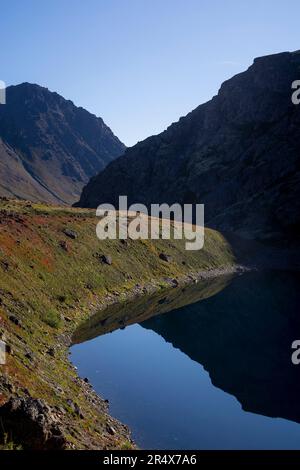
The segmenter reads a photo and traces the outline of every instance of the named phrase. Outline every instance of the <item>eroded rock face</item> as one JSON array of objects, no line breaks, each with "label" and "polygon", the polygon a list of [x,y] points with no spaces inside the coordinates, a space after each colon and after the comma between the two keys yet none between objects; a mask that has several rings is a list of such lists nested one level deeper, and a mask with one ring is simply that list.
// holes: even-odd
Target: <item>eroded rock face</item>
[{"label": "eroded rock face", "polygon": [[62,449],[66,446],[66,441],[60,428],[58,418],[54,410],[50,407],[42,400],[29,397],[25,398],[12,398],[0,408],[0,419],[2,423],[2,427],[1,432],[5,432],[14,442],[21,444],[23,449],[40,450],[49,450]]},{"label": "eroded rock face", "polygon": [[123,156],[113,162],[86,186],[79,202],[82,207],[96,207],[102,202],[118,205],[118,196],[124,194],[128,195],[128,203],[143,203],[148,206],[152,203],[205,203],[205,225],[253,239],[278,239],[295,237],[300,224],[300,107],[292,104],[292,81],[300,79],[300,52],[277,54],[256,59],[248,70],[223,83],[217,96],[200,106],[159,135],[151,137],[127,150]]}]

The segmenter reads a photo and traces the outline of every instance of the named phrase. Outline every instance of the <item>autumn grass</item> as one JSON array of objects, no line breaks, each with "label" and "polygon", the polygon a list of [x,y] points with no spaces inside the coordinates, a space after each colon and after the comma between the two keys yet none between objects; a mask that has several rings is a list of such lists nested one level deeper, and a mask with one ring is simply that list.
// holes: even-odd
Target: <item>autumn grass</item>
[{"label": "autumn grass", "polygon": [[[9,200],[1,199],[0,204],[0,333],[13,350],[1,372],[9,378],[20,395],[28,393],[32,396],[42,398],[53,406],[63,406],[67,411],[66,398],[75,399],[84,411],[85,419],[78,423],[75,416],[70,416],[70,429],[74,423],[77,438],[69,438],[80,448],[88,447],[86,435],[94,442],[98,442],[105,433],[106,415],[91,408],[77,380],[76,372],[67,359],[69,337],[78,325],[88,318],[94,310],[105,303],[108,296],[116,296],[121,300],[136,286],[154,283],[162,288],[168,285],[167,280],[202,271],[232,266],[235,262],[230,246],[221,234],[213,230],[206,230],[204,250],[196,251],[185,251],[185,240],[129,240],[126,245],[117,240],[99,241],[95,233],[97,221],[93,210],[69,208],[30,203],[26,201]],[[128,446],[118,435],[106,439],[115,447]],[[0,384],[0,405],[11,393]],[[64,233],[65,228],[75,231],[78,236],[74,239],[68,238]],[[113,263],[109,266],[101,261],[101,255],[110,255]],[[171,256],[171,262],[165,262],[158,257],[161,251]],[[21,326],[16,325],[9,319],[12,314],[19,319]],[[54,357],[50,357],[47,351],[53,347],[58,348]],[[28,350],[33,356],[33,362],[25,356]]]}]

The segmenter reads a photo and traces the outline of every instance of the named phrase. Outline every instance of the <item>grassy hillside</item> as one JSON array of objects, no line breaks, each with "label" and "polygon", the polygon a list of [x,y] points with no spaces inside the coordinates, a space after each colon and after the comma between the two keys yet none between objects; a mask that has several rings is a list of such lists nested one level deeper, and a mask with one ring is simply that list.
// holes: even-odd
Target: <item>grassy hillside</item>
[{"label": "grassy hillside", "polygon": [[[121,302],[132,296],[176,285],[173,278],[185,280],[199,272],[229,267],[235,263],[230,247],[221,234],[207,229],[204,249],[199,251],[185,251],[184,240],[130,240],[126,243],[116,240],[98,241],[95,231],[97,221],[94,210],[63,208],[2,198],[0,202],[0,334],[8,345],[7,364],[0,367],[0,405],[4,404],[11,396],[40,398],[50,406],[57,419],[65,439],[65,448],[126,448],[131,446],[128,429],[109,416],[106,403],[94,394],[90,386],[78,377],[75,368],[68,362],[68,348],[71,336],[77,327],[98,310],[115,301]],[[14,429],[4,429],[5,435],[13,442],[26,448],[31,445],[14,434]],[[158,256],[163,252],[170,256],[168,263]],[[103,263],[102,255],[111,257],[112,264]],[[75,232],[73,239],[65,231]]]}]

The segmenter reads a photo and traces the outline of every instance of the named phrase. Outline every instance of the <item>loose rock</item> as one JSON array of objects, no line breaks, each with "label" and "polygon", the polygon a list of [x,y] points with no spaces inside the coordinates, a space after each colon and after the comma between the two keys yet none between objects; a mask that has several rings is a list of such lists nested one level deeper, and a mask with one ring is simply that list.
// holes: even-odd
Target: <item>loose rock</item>
[{"label": "loose rock", "polygon": [[72,239],[76,239],[78,236],[77,232],[73,230],[69,229],[64,229],[63,233],[67,236]]},{"label": "loose rock", "polygon": [[55,349],[53,348],[49,348],[47,352],[47,354],[48,354],[53,357],[55,356]]},{"label": "loose rock", "polygon": [[12,398],[0,408],[0,417],[2,424],[1,433],[3,428],[8,435],[14,436],[14,441],[21,444],[23,449],[38,450],[56,450],[65,449],[66,441],[59,426],[58,419],[53,409],[42,400],[29,397],[23,398]]},{"label": "loose rock", "polygon": [[172,258],[171,257],[171,256],[164,253],[160,253],[159,256],[160,259],[166,262],[170,262]]},{"label": "loose rock", "polygon": [[112,264],[112,259],[110,255],[102,255],[100,259],[101,259],[102,263],[110,265]]},{"label": "loose rock", "polygon": [[62,240],[59,243],[60,246],[64,251],[69,252],[69,246],[67,242],[68,241]]},{"label": "loose rock", "polygon": [[9,318],[10,321],[12,322],[16,325],[21,327],[22,325],[21,319],[20,321],[15,315],[10,315]]}]

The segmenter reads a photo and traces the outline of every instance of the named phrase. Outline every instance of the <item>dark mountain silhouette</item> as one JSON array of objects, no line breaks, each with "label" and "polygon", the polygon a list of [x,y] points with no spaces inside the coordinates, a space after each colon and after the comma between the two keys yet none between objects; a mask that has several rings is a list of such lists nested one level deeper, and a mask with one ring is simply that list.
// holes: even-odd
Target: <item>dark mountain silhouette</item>
[{"label": "dark mountain silhouette", "polygon": [[119,195],[127,194],[129,203],[141,202],[148,206],[152,203],[204,203],[206,225],[247,238],[263,240],[290,239],[295,237],[300,225],[300,106],[292,105],[292,82],[300,78],[300,52],[285,53],[257,58],[248,70],[223,83],[217,96],[200,106],[159,135],[151,137],[126,150],[125,154],[113,162],[97,176],[93,178],[84,189],[78,205],[84,207],[94,207],[103,202],[117,204]]},{"label": "dark mountain silhouette", "polygon": [[105,124],[102,119],[95,116],[84,109],[76,107],[72,102],[40,86],[27,83],[7,88],[6,105],[0,105],[0,196],[13,196],[56,203],[72,203],[78,200],[83,186],[88,182],[89,178],[97,173],[115,158],[121,155],[124,151],[125,147]]}]

